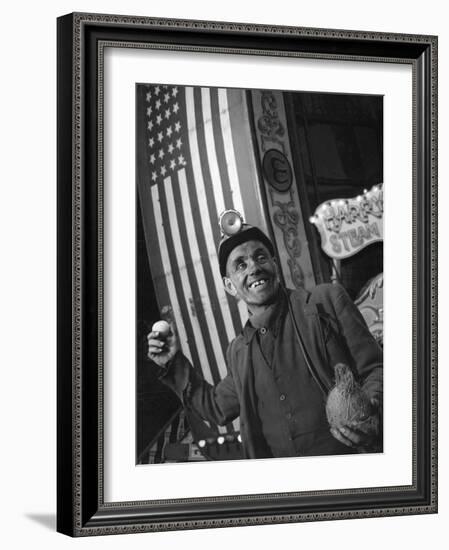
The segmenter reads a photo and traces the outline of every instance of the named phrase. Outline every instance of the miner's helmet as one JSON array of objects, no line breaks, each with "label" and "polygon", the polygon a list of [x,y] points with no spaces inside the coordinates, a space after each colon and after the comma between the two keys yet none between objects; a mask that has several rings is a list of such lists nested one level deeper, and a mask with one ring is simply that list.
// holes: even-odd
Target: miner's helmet
[{"label": "miner's helmet", "polygon": [[264,244],[272,256],[274,256],[274,248],[272,243],[265,233],[258,228],[245,223],[241,214],[238,211],[230,209],[222,213],[219,218],[219,224],[221,232],[221,238],[218,249],[218,255],[220,271],[222,277],[226,277],[226,266],[229,255],[235,247],[243,243],[251,240],[255,240]]}]

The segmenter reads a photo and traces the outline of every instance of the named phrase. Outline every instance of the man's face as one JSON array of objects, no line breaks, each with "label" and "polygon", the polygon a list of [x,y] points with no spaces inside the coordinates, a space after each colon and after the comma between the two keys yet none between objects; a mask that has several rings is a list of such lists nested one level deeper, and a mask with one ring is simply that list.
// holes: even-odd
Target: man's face
[{"label": "man's face", "polygon": [[227,274],[223,279],[226,290],[232,295],[243,300],[249,306],[254,305],[258,306],[271,304],[277,295],[279,284],[277,266],[275,261],[264,244],[258,241],[252,240],[241,244],[232,250],[228,258],[226,266]]}]

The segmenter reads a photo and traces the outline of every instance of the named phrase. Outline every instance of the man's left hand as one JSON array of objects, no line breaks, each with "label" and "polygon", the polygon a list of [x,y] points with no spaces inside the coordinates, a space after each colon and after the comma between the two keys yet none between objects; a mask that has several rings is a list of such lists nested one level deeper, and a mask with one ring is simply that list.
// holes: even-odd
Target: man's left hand
[{"label": "man's left hand", "polygon": [[[376,449],[379,444],[379,417],[377,409],[372,416],[370,416],[362,421],[355,421],[346,425],[338,427],[332,427],[330,430],[333,436],[342,443],[347,446],[355,448],[361,451],[371,451]],[[373,405],[378,409],[378,403],[372,400]]]}]

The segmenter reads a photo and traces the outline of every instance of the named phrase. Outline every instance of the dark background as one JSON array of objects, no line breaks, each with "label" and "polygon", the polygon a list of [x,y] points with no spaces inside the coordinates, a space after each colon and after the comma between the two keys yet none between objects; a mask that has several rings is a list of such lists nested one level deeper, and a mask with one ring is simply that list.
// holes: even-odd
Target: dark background
[{"label": "dark background", "polygon": [[[292,151],[298,153],[293,156],[305,223],[317,283],[330,282],[332,264],[330,258],[322,252],[318,231],[307,221],[321,203],[333,199],[354,197],[375,185],[383,182],[383,97],[363,95],[308,93],[284,93]],[[353,256],[341,261],[340,281],[354,300],[368,280],[383,271],[383,242],[377,242],[370,245]]]}]

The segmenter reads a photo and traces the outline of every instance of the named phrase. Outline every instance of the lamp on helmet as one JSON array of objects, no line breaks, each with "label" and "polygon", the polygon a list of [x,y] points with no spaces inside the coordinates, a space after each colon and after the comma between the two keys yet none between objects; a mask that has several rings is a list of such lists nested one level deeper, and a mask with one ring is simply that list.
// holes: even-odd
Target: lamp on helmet
[{"label": "lamp on helmet", "polygon": [[221,276],[224,277],[226,274],[226,266],[228,258],[233,249],[243,243],[252,240],[259,241],[266,246],[270,254],[274,256],[274,248],[272,243],[268,237],[258,228],[245,223],[242,216],[238,211],[230,209],[222,213],[219,218],[219,224],[221,232],[221,238],[218,249],[218,256]]}]

